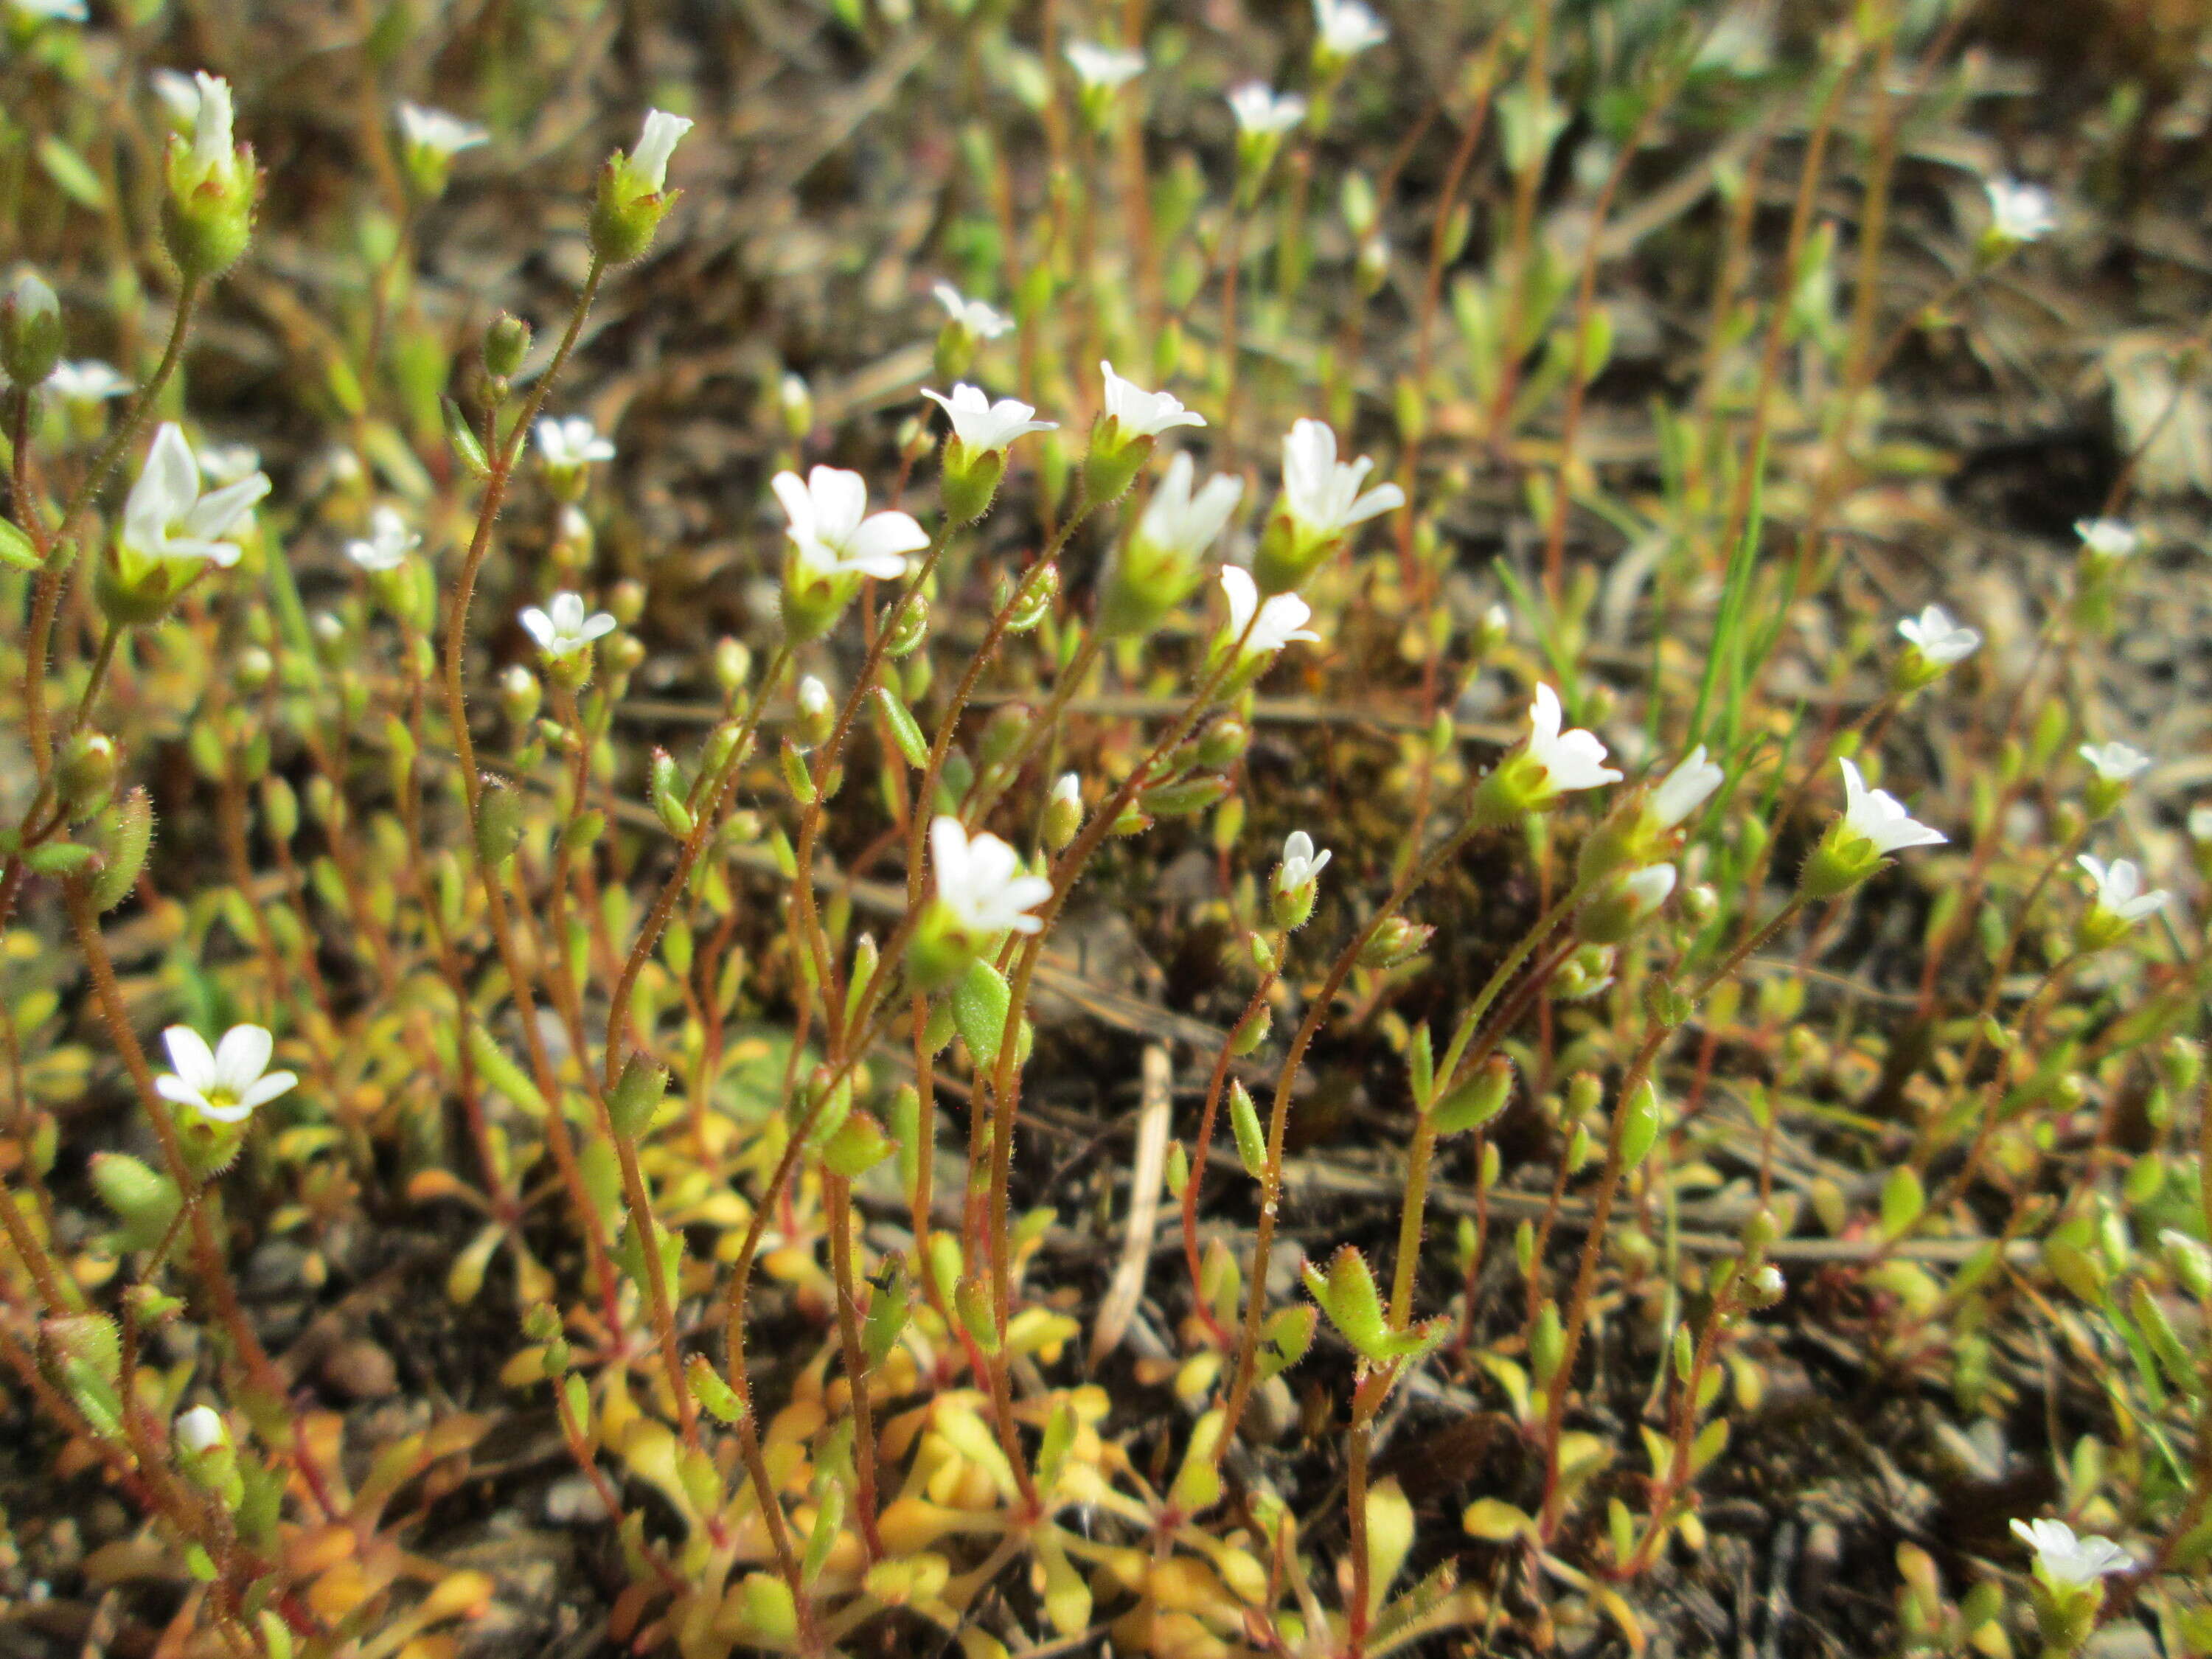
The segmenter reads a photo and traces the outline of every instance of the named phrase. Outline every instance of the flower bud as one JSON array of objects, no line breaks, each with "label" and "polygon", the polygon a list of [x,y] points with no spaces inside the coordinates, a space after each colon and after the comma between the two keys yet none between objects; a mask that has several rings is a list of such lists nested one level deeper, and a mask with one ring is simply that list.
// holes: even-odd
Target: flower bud
[{"label": "flower bud", "polygon": [[620,264],[637,258],[647,250],[660,222],[682,192],[666,188],[665,179],[667,162],[675,147],[694,123],[655,109],[647,113],[640,141],[628,152],[616,152],[603,167],[589,222],[589,237],[593,258],[606,264]]},{"label": "flower bud", "polygon": [[483,349],[485,369],[489,374],[501,380],[510,380],[520,371],[532,342],[532,331],[529,322],[502,310],[486,329]]},{"label": "flower bud", "polygon": [[1591,944],[1614,945],[1628,938],[1662,906],[1676,884],[1676,872],[1671,864],[1658,864],[1610,878],[1584,905],[1576,918],[1577,938]]},{"label": "flower bud", "polygon": [[713,672],[717,687],[726,696],[733,695],[745,685],[749,679],[752,665],[750,651],[745,644],[734,637],[725,636],[716,642],[712,653]]},{"label": "flower bud", "polygon": [[836,708],[828,689],[819,678],[811,675],[803,678],[796,692],[796,740],[807,748],[817,746],[828,739],[835,726]]},{"label": "flower bud", "polygon": [[1063,774],[1054,785],[1047,804],[1042,832],[1043,845],[1051,852],[1058,853],[1072,842],[1079,831],[1085,817],[1078,775],[1071,772]]},{"label": "flower bud", "polygon": [[895,659],[902,659],[919,649],[927,640],[931,613],[927,597],[917,588],[909,592],[897,614],[896,621],[885,643],[886,653]]},{"label": "flower bud", "polygon": [[1382,969],[1401,964],[1422,951],[1436,930],[1433,927],[1412,923],[1401,916],[1393,915],[1380,924],[1360,948],[1357,959],[1358,965],[1370,969]]},{"label": "flower bud", "polygon": [[106,802],[112,791],[118,764],[114,739],[103,733],[80,732],[67,741],[58,759],[57,776],[61,803],[69,822],[80,822],[97,812]]},{"label": "flower bud", "polygon": [[52,288],[34,271],[24,267],[16,273],[0,298],[0,367],[15,386],[27,391],[39,386],[55,370],[64,347],[64,333],[57,298]]},{"label": "flower bud", "polygon": [[543,689],[537,677],[523,664],[512,664],[502,672],[498,684],[498,701],[502,714],[516,726],[526,726],[535,719],[543,703]]},{"label": "flower bud", "polygon": [[188,278],[204,280],[219,276],[240,258],[250,240],[260,177],[250,146],[233,143],[231,89],[225,81],[202,72],[195,77],[198,100],[191,140],[179,132],[170,138],[165,167],[166,196],[161,208],[165,244],[180,272]]}]

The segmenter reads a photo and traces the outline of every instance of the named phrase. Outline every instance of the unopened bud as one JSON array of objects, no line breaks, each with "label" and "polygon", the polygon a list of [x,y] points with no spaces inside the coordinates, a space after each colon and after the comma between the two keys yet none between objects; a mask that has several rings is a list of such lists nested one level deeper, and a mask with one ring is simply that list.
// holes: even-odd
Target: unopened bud
[{"label": "unopened bud", "polygon": [[27,268],[19,270],[0,296],[0,367],[16,387],[27,391],[40,385],[55,370],[64,348],[64,335],[58,300],[52,288],[34,271]]}]

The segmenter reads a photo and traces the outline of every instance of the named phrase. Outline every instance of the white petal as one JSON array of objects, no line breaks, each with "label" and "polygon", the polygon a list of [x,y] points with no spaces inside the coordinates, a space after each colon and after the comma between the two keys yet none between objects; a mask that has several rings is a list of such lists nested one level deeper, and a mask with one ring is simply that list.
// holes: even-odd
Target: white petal
[{"label": "white petal", "polygon": [[233,1027],[222,1039],[215,1055],[217,1087],[234,1097],[242,1097],[265,1072],[273,1051],[273,1036],[266,1028],[254,1024],[243,1024]]},{"label": "white petal", "polygon": [[218,1073],[216,1054],[197,1031],[185,1025],[173,1025],[163,1031],[163,1038],[175,1076],[195,1089],[204,1091],[214,1085]]},{"label": "white petal", "polygon": [[276,1071],[267,1074],[241,1093],[239,1103],[248,1111],[276,1098],[296,1087],[298,1079],[294,1072]]}]

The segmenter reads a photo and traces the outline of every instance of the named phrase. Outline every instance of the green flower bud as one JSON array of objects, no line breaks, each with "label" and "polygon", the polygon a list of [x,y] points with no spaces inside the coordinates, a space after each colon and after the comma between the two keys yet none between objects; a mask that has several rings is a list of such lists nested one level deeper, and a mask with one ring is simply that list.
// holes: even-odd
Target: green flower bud
[{"label": "green flower bud", "polygon": [[665,170],[673,149],[695,123],[654,109],[647,113],[640,140],[630,152],[613,155],[602,169],[589,223],[590,243],[594,258],[609,265],[635,260],[647,251],[662,219],[681,193],[665,187]]},{"label": "green flower bud", "polygon": [[16,387],[27,391],[42,384],[59,362],[64,342],[58,299],[53,291],[34,270],[20,269],[0,296],[0,367]]}]

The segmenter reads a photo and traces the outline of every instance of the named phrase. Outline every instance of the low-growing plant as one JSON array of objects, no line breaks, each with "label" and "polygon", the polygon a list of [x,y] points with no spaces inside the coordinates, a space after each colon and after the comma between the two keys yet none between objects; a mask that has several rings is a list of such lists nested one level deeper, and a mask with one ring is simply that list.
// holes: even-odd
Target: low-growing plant
[{"label": "low-growing plant", "polygon": [[[2172,811],[2120,646],[2203,586],[2143,498],[2167,421],[2197,419],[2191,341],[2067,553],[1974,580],[1928,483],[1947,459],[1907,410],[1933,359],[1964,376],[1980,319],[2065,231],[2047,190],[1925,158],[1982,93],[1966,7],[1867,0],[1801,27],[1750,7],[1314,2],[1311,15],[860,0],[716,20],[593,4],[313,15],[358,110],[282,83],[267,21],[17,1],[7,15],[4,599],[6,1078],[0,1129],[0,1358],[35,1429],[0,1477],[23,1547],[59,1528],[12,1497],[17,1472],[112,1492],[131,1519],[60,1573],[100,1612],[73,1627],[0,1557],[0,1632],[165,1653],[436,1659],[490,1644],[514,1597],[455,1537],[524,1468],[501,1432],[530,1421],[567,1474],[527,1489],[556,1521],[592,1522],[572,1602],[612,1650],[1307,1656],[1694,1642],[1680,1607],[1747,1501],[1821,1527],[1822,1435],[1996,1518],[1946,1530],[1897,1494],[1850,1534],[1881,1590],[1817,1644],[2072,1655],[2138,1621],[2170,1652],[2212,1652],[2212,1128],[2202,1060],[2209,823]],[[881,362],[826,337],[788,368],[764,319],[707,349],[680,319],[753,234],[729,156],[775,177],[787,228],[816,167],[872,120],[894,184],[944,196],[894,252],[839,222],[823,283],[867,286],[902,332]],[[865,62],[856,100],[762,140],[750,53]],[[1153,999],[1089,965],[1113,924],[1179,957]],[[704,438],[685,411],[735,365],[761,395]],[[362,1343],[363,1310],[406,1299],[422,1352]],[[1103,1112],[1115,1070],[1144,1079],[1129,1165]],[[458,280],[441,240],[490,226],[500,268]],[[665,462],[687,446],[743,454],[718,480]],[[397,98],[433,86],[483,124]]]}]

